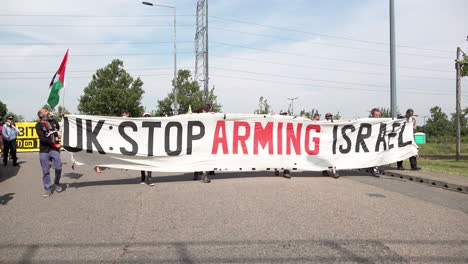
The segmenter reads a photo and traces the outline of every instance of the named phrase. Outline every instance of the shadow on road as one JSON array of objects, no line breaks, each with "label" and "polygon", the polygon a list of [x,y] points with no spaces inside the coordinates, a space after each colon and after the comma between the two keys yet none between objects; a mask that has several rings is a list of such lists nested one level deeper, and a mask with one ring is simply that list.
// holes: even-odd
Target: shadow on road
[{"label": "shadow on road", "polygon": [[12,196],[16,193],[9,193],[5,194],[1,196],[0,197],[0,203],[1,205],[5,205],[15,197]]},{"label": "shadow on road", "polygon": [[17,175],[22,165],[26,163],[27,162],[21,161],[18,162],[19,166],[12,166],[11,160],[7,166],[3,166],[3,162],[0,168],[0,183],[9,179]]},{"label": "shadow on road", "polygon": [[65,177],[66,177],[77,180],[81,178],[84,175],[80,173],[66,173],[62,176]]},{"label": "shadow on road", "polygon": [[[22,251],[20,263],[44,263],[48,261],[56,263],[72,263],[81,261],[76,259],[69,259],[53,255],[40,255],[40,251],[55,252],[80,251],[82,255],[86,255],[86,251],[93,252],[97,249],[112,249],[120,252],[119,257],[113,256],[109,259],[101,258],[94,260],[86,259],[86,263],[117,263],[121,262],[132,263],[223,263],[231,262],[238,263],[338,263],[406,263],[410,262],[453,263],[462,263],[467,260],[462,250],[468,245],[468,241],[459,240],[371,240],[361,239],[339,240],[322,239],[312,240],[253,240],[233,241],[188,241],[131,243],[127,242],[103,243],[65,243],[17,244],[0,244],[0,249],[5,250]],[[401,246],[403,245],[410,247],[416,246],[425,247],[448,247],[460,249],[459,254],[443,255],[412,254],[409,256],[402,256],[393,250],[394,246]],[[264,254],[260,252],[270,252],[270,254]]]},{"label": "shadow on road", "polygon": [[[252,178],[273,177],[282,179],[282,170],[279,176],[275,176],[274,171],[250,171],[248,172],[217,172],[216,175],[210,176],[208,177],[214,181],[239,178]],[[140,183],[140,176],[134,178],[102,180],[82,182],[76,181],[67,185],[68,188],[78,188],[94,186],[115,185],[132,185]],[[157,176],[153,175],[153,183],[159,183],[182,182],[193,181],[193,173],[185,173],[177,175]],[[299,172],[291,171],[292,178],[311,177],[323,177],[327,178],[330,176],[323,176],[322,172],[312,171],[303,171]],[[364,172],[355,170],[347,170],[345,171],[339,171],[341,176],[361,176],[368,174]],[[73,173],[68,173],[63,176],[78,180],[84,175],[83,174]],[[368,177],[372,177],[370,173]]]}]

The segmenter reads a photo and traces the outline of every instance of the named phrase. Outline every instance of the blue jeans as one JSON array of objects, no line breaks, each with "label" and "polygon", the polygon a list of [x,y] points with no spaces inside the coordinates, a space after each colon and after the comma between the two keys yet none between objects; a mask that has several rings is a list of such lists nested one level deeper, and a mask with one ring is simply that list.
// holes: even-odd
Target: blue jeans
[{"label": "blue jeans", "polygon": [[55,175],[54,184],[59,184],[59,183],[61,176],[62,168],[62,164],[60,156],[60,152],[55,150],[52,150],[48,153],[39,153],[41,168],[42,166],[43,176],[43,185],[45,189],[45,190],[50,191],[52,190],[52,185],[50,175],[50,162],[52,162],[52,166],[55,170]]}]

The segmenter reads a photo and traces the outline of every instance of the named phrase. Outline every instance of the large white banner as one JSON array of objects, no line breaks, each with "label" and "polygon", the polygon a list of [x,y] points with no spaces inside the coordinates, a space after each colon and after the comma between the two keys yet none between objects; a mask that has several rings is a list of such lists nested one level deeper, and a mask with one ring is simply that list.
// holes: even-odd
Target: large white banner
[{"label": "large white banner", "polygon": [[62,127],[64,148],[73,154],[73,158],[78,164],[139,170],[173,172],[213,171],[243,171],[285,169],[318,171],[333,167],[340,169],[366,168],[391,163],[417,155],[417,147],[413,139],[413,125],[409,119],[370,118],[347,121],[323,122],[315,122],[308,119],[276,115],[224,114],[189,114],[169,117],[133,118],[76,115],[64,116]]}]

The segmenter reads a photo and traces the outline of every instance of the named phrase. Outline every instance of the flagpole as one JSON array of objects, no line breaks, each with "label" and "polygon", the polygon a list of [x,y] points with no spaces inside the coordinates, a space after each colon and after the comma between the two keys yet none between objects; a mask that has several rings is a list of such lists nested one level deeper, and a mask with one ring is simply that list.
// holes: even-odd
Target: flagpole
[{"label": "flagpole", "polygon": [[[67,83],[67,77],[66,79],[67,75],[65,70],[64,75],[64,84],[63,84],[64,86],[62,90],[63,90],[62,93],[62,111],[66,110],[65,109],[64,103],[65,101],[65,83]],[[68,48],[66,54],[68,54],[67,57],[67,62],[68,64],[69,50]],[[57,113],[61,116],[62,116],[62,113]],[[57,110],[58,112],[58,109]]]}]

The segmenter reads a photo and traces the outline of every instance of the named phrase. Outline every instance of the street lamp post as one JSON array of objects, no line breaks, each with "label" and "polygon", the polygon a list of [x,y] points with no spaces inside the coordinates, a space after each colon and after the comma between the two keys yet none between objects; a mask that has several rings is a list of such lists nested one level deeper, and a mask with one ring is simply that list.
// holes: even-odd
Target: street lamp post
[{"label": "street lamp post", "polygon": [[291,101],[291,106],[292,110],[291,108],[292,114],[293,116],[294,114],[294,100],[298,99],[300,98],[295,97],[297,98],[289,98],[287,99]]},{"label": "street lamp post", "polygon": [[143,1],[142,4],[150,6],[155,6],[171,8],[173,9],[174,19],[174,24],[173,22],[174,27],[173,42],[174,64],[174,71],[173,84],[174,104],[174,115],[178,115],[178,111],[179,107],[177,97],[178,93],[177,84],[177,65],[176,44],[176,8],[177,7],[173,6],[154,4],[150,2]]}]

